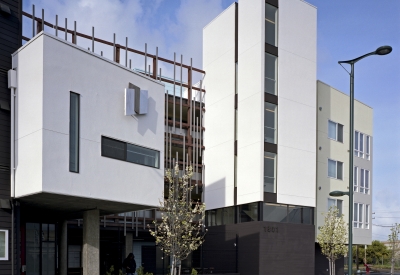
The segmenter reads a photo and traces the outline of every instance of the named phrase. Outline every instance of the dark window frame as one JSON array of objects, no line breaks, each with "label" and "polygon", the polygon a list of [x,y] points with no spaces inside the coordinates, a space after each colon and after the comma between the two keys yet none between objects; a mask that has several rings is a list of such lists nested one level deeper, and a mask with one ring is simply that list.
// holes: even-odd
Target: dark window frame
[{"label": "dark window frame", "polygon": [[[101,156],[116,160],[122,161],[130,163],[144,166],[153,168],[160,169],[160,151],[150,148],[131,143],[130,143],[113,138],[106,136],[101,135]],[[150,150],[154,151],[158,153],[157,158],[158,156],[157,166],[148,165],[134,162],[130,161],[127,160],[127,150],[128,144],[149,150]],[[124,159],[116,158],[110,156],[104,155],[103,146],[103,139],[106,139],[110,140],[124,144]]]},{"label": "dark window frame", "polygon": [[[80,104],[80,94],[70,91],[70,98],[69,119],[69,172],[78,173],[79,173],[80,161]],[[71,126],[72,120],[71,118],[72,114],[71,110],[72,96],[77,96],[77,110],[78,108],[77,117],[77,137],[78,137],[76,142],[77,150],[77,159],[76,161],[77,165],[77,169],[73,170],[71,166],[71,141],[72,137],[71,136]]]}]

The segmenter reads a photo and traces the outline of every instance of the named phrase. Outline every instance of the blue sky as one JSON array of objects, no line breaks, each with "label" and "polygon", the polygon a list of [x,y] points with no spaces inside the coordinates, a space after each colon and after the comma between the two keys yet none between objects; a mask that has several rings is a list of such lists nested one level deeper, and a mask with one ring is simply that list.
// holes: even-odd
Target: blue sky
[{"label": "blue sky", "polygon": [[[385,225],[400,221],[400,147],[400,36],[400,1],[390,0],[375,1],[371,0],[338,0],[332,1],[318,0],[307,1],[318,8],[318,64],[317,75],[318,79],[346,93],[349,91],[349,76],[336,61],[351,59],[375,50],[378,46],[387,45],[393,46],[393,52],[387,56],[371,56],[357,63],[355,69],[355,97],[374,109],[374,141],[373,200],[374,224]],[[79,31],[89,34],[94,25],[97,37],[111,41],[113,33],[117,33],[117,42],[123,44],[127,35],[132,47],[143,50],[146,41],[150,52],[155,52],[155,46],[159,47],[160,56],[173,59],[173,53],[183,54],[184,62],[188,64],[191,56],[195,66],[201,67],[202,52],[202,28],[224,9],[235,1],[229,0],[103,0],[26,0],[23,5],[25,11],[31,11],[31,6],[35,3],[37,15],[41,13],[41,7],[45,9],[45,21],[54,22],[55,13],[59,15],[59,22],[64,22],[64,18],[68,17],[69,27],[76,19]],[[384,240],[388,237],[389,229],[374,226],[372,238]],[[31,37],[31,26],[29,21],[24,19],[24,35]],[[111,54],[109,49],[96,45],[96,51],[104,50],[104,55]],[[142,67],[142,60],[133,60],[135,67]],[[163,71],[171,71],[166,66]]]}]

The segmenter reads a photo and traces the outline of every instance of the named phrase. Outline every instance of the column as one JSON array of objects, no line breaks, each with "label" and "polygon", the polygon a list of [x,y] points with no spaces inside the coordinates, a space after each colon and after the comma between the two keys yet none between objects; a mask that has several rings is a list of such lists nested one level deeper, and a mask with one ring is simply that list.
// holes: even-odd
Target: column
[{"label": "column", "polygon": [[60,260],[59,258],[60,264],[60,275],[67,275],[67,270],[68,266],[67,259],[68,248],[67,237],[67,221],[65,220],[61,223],[61,227],[60,246]]},{"label": "column", "polygon": [[83,275],[98,275],[100,272],[100,257],[99,253],[100,243],[99,238],[100,232],[99,225],[99,209],[89,210],[84,212],[83,217],[83,238],[82,255],[82,259]]},{"label": "column", "polygon": [[133,234],[132,232],[128,232],[126,233],[125,242],[125,258],[130,254],[128,253],[133,253]]}]

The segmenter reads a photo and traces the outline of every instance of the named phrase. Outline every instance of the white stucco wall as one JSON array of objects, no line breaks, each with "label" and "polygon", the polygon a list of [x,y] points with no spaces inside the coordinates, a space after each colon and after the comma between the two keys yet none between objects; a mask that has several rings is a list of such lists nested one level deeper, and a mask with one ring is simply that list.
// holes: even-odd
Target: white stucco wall
[{"label": "white stucco wall", "polygon": [[235,93],[235,4],[233,4],[203,29],[203,65],[207,75],[205,79],[205,87],[207,91],[207,106],[204,137],[204,142],[206,149],[205,160],[205,164],[207,168],[205,175],[205,201],[207,209],[219,208],[234,205],[234,117],[235,111],[234,107]]},{"label": "white stucco wall", "polygon": [[264,113],[264,50],[265,46],[264,39],[264,25],[265,1],[259,0],[254,1],[240,1],[238,13],[238,152],[237,175],[237,204],[243,204],[263,200],[263,172],[264,150],[264,129],[263,125]]},{"label": "white stucco wall", "polygon": [[[16,139],[19,147],[17,151],[16,196],[20,197],[42,192],[152,206],[158,205],[163,189],[164,161],[164,86],[158,82],[138,74],[120,65],[91,52],[49,34],[41,33],[14,54],[13,66],[17,68],[18,78],[17,100],[18,104],[17,133]],[[107,158],[101,156],[101,135],[160,151],[160,165],[159,169]],[[79,173],[69,173],[69,112],[70,92],[80,93],[80,146]],[[149,91],[148,114],[134,117],[124,116],[124,90],[130,83]]]},{"label": "white stucco wall", "polygon": [[278,18],[278,144],[277,169],[277,203],[300,205],[315,207],[316,158],[316,41],[317,13],[316,8],[303,1],[297,0],[279,1]]}]

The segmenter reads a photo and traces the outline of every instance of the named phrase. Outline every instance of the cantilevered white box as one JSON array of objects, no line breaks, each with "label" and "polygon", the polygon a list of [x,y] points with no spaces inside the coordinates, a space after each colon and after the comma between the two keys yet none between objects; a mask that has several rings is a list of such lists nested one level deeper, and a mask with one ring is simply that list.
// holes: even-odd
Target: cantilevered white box
[{"label": "cantilevered white box", "polygon": [[[164,145],[164,88],[163,84],[71,43],[46,33],[40,33],[13,54],[13,69],[17,71],[15,135],[16,144],[15,197],[37,207],[51,208],[62,211],[81,211],[96,208],[105,213],[119,213],[158,206],[164,184]],[[129,87],[129,83],[148,91],[147,114],[136,116],[124,116],[124,90]],[[78,147],[72,148],[76,143],[71,144],[71,129],[75,124],[71,122],[71,93],[79,94]],[[104,138],[111,138],[116,145],[108,145],[107,150],[101,145]],[[76,160],[77,171],[70,171],[70,163],[73,156]]]}]

